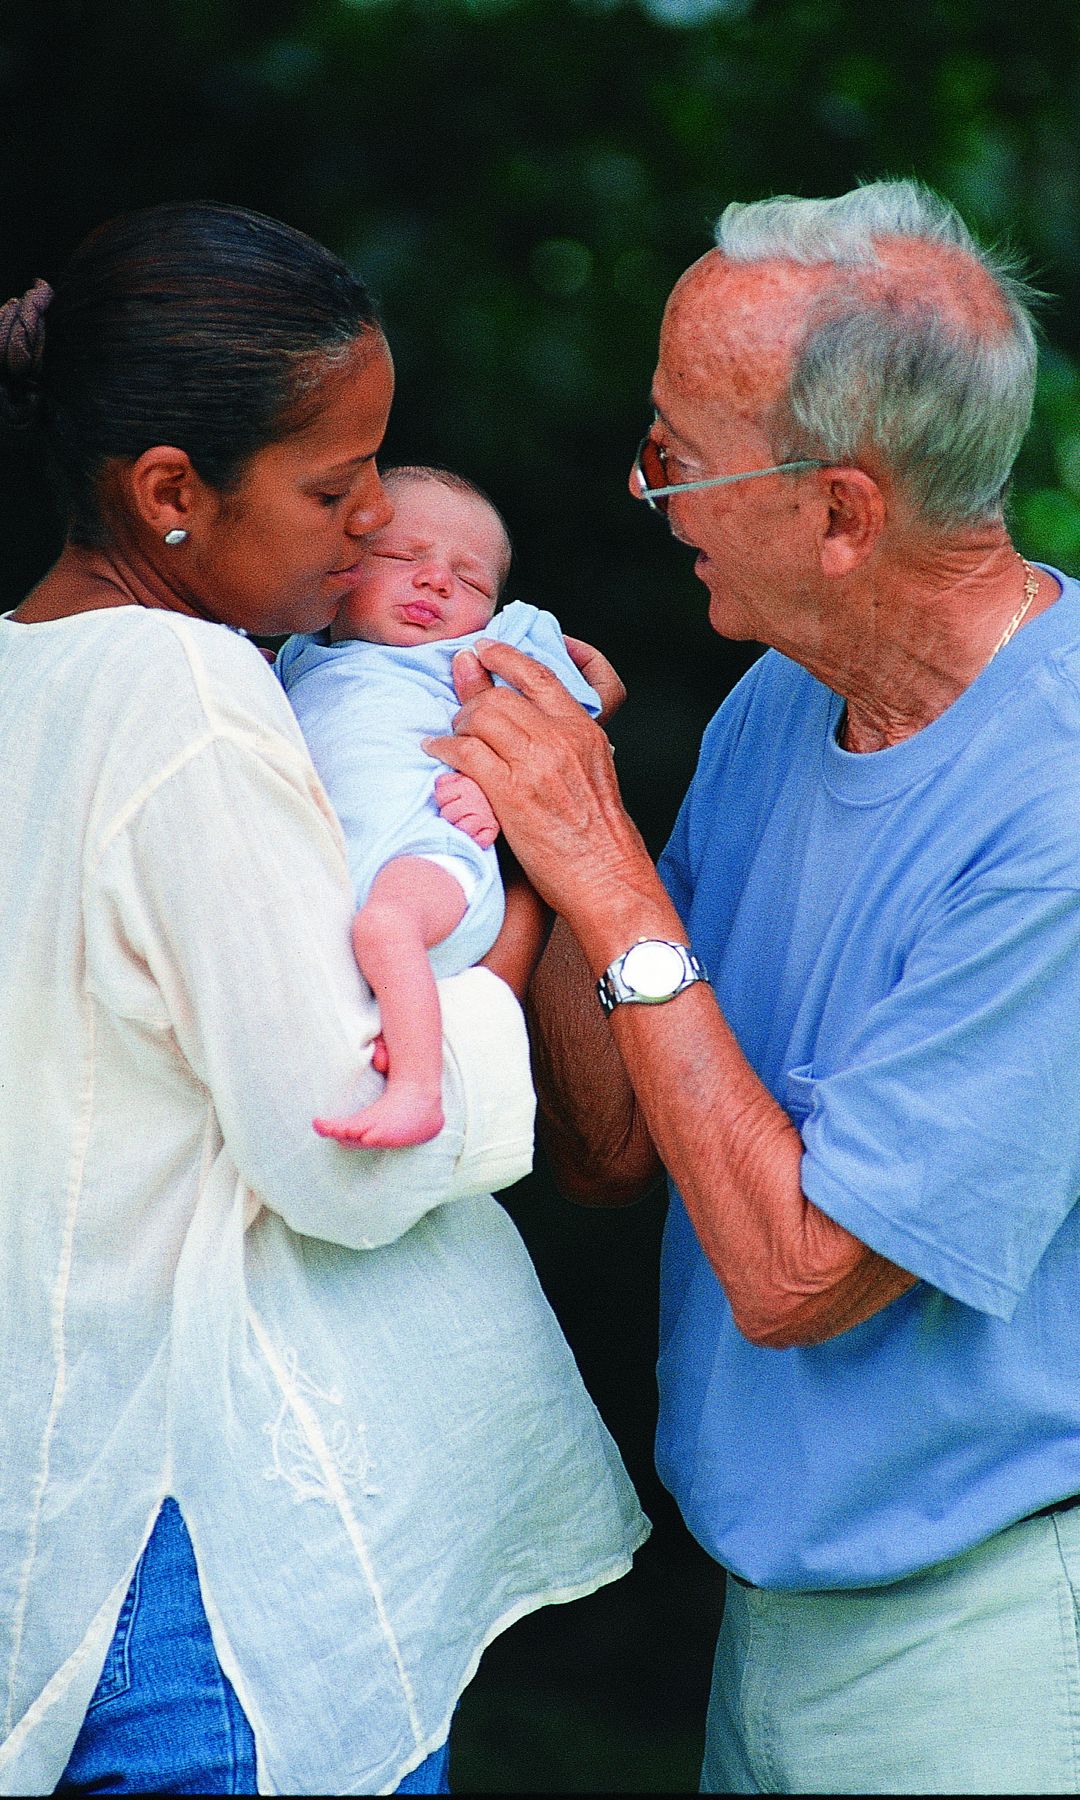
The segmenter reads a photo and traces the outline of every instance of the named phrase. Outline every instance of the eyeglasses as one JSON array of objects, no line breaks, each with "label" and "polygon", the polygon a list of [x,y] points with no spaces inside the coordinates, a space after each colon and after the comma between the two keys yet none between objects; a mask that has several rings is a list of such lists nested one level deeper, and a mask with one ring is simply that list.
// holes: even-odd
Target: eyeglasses
[{"label": "eyeglasses", "polygon": [[828,467],[828,463],[821,459],[801,459],[755,470],[676,483],[667,482],[666,453],[649,432],[639,446],[632,470],[637,498],[645,500],[652,509],[663,515],[668,512],[668,497],[677,492],[714,487],[777,473]]}]

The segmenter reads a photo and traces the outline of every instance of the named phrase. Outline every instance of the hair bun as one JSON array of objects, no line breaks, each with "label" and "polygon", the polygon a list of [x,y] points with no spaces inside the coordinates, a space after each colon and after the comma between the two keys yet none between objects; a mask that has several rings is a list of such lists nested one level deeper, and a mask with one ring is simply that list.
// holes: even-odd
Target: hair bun
[{"label": "hair bun", "polygon": [[40,365],[44,343],[43,316],[53,297],[53,289],[40,278],[23,296],[10,299],[0,310],[0,365],[9,380],[18,381],[36,373]]},{"label": "hair bun", "polygon": [[34,412],[36,396],[29,389],[40,367],[44,346],[44,314],[53,297],[53,290],[47,282],[39,278],[23,296],[10,299],[0,309],[0,412],[13,424],[25,424]]}]

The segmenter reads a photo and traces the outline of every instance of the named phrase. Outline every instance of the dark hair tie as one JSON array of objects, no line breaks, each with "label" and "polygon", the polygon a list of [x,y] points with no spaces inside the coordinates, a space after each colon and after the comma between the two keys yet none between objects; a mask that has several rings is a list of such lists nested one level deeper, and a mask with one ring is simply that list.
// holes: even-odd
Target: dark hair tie
[{"label": "dark hair tie", "polygon": [[53,289],[40,278],[23,296],[10,299],[0,309],[0,369],[13,383],[34,375],[40,367],[44,344],[43,316],[53,297]]}]

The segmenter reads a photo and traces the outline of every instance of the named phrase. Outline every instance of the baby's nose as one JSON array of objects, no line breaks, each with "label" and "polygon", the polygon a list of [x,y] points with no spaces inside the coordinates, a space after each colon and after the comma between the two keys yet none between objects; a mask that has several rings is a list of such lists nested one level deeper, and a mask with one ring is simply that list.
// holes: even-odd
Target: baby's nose
[{"label": "baby's nose", "polygon": [[448,568],[440,562],[433,559],[420,565],[414,573],[414,582],[419,586],[426,586],[441,594],[448,594],[452,586],[453,578]]}]

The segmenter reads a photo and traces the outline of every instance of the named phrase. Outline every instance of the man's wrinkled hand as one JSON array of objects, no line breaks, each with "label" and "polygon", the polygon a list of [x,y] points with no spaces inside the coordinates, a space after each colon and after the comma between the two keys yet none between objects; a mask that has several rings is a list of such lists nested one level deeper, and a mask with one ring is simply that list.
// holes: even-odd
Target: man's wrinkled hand
[{"label": "man's wrinkled hand", "polygon": [[[606,656],[586,641],[564,634],[563,639],[567,652],[575,666],[597,695],[601,708],[598,723],[605,725],[620,708],[626,697],[625,685]],[[458,698],[463,702],[496,685],[473,651],[462,651],[453,659],[453,677]]]},{"label": "man's wrinkled hand", "polygon": [[[619,797],[611,747],[605,733],[546,667],[507,644],[480,639],[474,650],[454,658],[455,687],[463,703],[454,721],[454,736],[424,741],[429,753],[476,781],[486,795],[509,844],[539,893],[558,911],[603,903],[605,885],[622,878],[628,863],[648,857]],[[597,664],[589,663],[612,701],[617,695]]]}]

